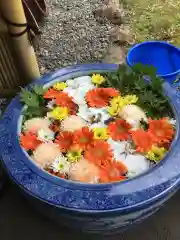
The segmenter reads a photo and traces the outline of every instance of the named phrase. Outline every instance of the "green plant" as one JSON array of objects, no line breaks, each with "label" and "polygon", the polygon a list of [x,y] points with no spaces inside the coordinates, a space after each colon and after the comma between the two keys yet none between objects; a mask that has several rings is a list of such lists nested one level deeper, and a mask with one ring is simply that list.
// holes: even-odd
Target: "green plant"
[{"label": "green plant", "polygon": [[[115,88],[120,90],[121,94],[124,95],[129,94],[133,94],[137,95],[138,99],[138,105],[144,109],[145,109],[149,117],[153,116],[158,118],[163,113],[168,114],[166,115],[171,115],[171,109],[168,102],[168,98],[163,94],[163,82],[160,78],[156,76],[156,69],[153,67],[145,66],[140,64],[136,64],[132,69],[132,71],[129,71],[126,65],[122,65],[118,68],[117,72],[111,72],[106,75],[106,86]],[[152,80],[149,82],[144,80],[145,77]]]}]

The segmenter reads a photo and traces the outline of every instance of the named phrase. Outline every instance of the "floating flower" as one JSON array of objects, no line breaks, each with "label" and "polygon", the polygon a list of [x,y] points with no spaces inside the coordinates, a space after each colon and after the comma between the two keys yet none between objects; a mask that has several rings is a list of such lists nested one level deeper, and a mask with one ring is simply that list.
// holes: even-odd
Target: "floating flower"
[{"label": "floating flower", "polygon": [[61,123],[61,129],[64,131],[68,131],[73,132],[82,128],[86,126],[87,126],[86,120],[85,122],[81,117],[74,115],[72,115],[70,116],[63,121]]},{"label": "floating flower", "polygon": [[24,122],[24,124],[23,129],[25,133],[26,133],[30,132],[35,134],[41,129],[48,129],[51,123],[51,121],[47,118],[40,118],[36,117],[38,118],[32,118]]},{"label": "floating flower", "polygon": [[91,78],[92,82],[93,83],[97,85],[102,85],[100,84],[104,83],[105,79],[102,75],[98,74],[93,74]]},{"label": "floating flower", "polygon": [[37,163],[37,165],[44,168],[47,165],[51,165],[54,161],[55,159],[61,155],[61,152],[59,148],[56,144],[52,143],[41,143],[36,149],[33,153],[32,159]]},{"label": "floating flower", "polygon": [[57,143],[59,146],[62,152],[65,152],[69,150],[73,144],[73,134],[71,132],[63,131],[65,132],[61,132],[56,138],[55,143]]},{"label": "floating flower", "polygon": [[95,128],[93,129],[94,135],[94,139],[100,140],[98,139],[103,140],[107,140],[109,136],[108,137],[107,128]]},{"label": "floating flower", "polygon": [[104,94],[108,95],[110,99],[111,96],[111,98],[114,97],[121,95],[120,94],[118,90],[114,88],[103,88]]},{"label": "floating flower", "polygon": [[72,96],[71,98],[67,93],[63,92],[59,92],[59,96],[56,99],[56,105],[57,105],[61,107],[67,107],[69,110],[70,114],[76,114],[77,109],[77,105],[73,102]]},{"label": "floating flower", "polygon": [[131,131],[132,139],[136,147],[136,151],[139,152],[144,153],[148,152],[151,148],[154,142],[154,141],[151,134],[150,134],[142,129],[136,129],[138,130]]},{"label": "floating flower", "polygon": [[148,159],[153,161],[157,162],[163,159],[165,155],[167,152],[167,150],[163,147],[158,147],[153,145],[151,149],[147,152],[147,155],[146,155]]},{"label": "floating flower", "polygon": [[67,153],[66,155],[69,161],[73,163],[79,161],[82,157],[82,150],[78,148],[80,147],[77,146],[73,146]]},{"label": "floating flower", "polygon": [[89,162],[93,163],[98,166],[101,167],[107,167],[112,159],[113,158],[113,154],[111,148],[110,150],[110,146],[106,141],[100,140],[96,140],[93,145],[89,146],[89,147],[85,152],[84,156]]},{"label": "floating flower", "polygon": [[54,140],[54,132],[52,131],[48,128],[46,129],[40,129],[37,134],[39,140],[41,141],[46,142]]},{"label": "floating flower", "polygon": [[122,97],[124,101],[126,104],[127,105],[136,103],[138,101],[138,97],[135,95],[127,95],[123,97]]},{"label": "floating flower", "polygon": [[103,169],[105,168],[101,168],[100,173],[100,180],[102,183],[113,182],[122,181],[127,179],[128,178],[123,175],[126,174],[128,170],[127,168],[123,163],[119,161],[120,162],[111,161],[108,167],[109,168]]},{"label": "floating flower", "polygon": [[65,82],[69,85],[68,86],[73,88],[76,89],[80,87],[86,86],[89,85],[93,85],[91,82],[91,77],[89,76],[83,76],[75,78],[72,80],[68,80]]},{"label": "floating flower", "polygon": [[68,108],[66,107],[55,107],[51,113],[50,111],[51,117],[53,117],[55,119],[60,120],[64,120],[68,115]]},{"label": "floating flower", "polygon": [[176,124],[176,120],[172,118],[168,118],[168,122],[172,125],[173,125],[174,128]]},{"label": "floating flower", "polygon": [[33,134],[29,132],[29,133],[24,134],[26,135],[21,134],[20,137],[20,143],[22,147],[26,150],[35,150],[41,143],[41,141],[37,139],[37,137]]},{"label": "floating flower", "polygon": [[124,98],[120,96],[115,96],[117,97],[113,97],[110,102],[110,105],[113,107],[117,107],[119,110],[126,105],[127,105],[127,100],[126,102]]},{"label": "floating flower", "polygon": [[125,159],[129,153],[130,154],[131,154],[135,152],[136,151],[132,148],[132,144],[130,142],[126,141],[115,141],[110,138],[107,141],[109,144],[112,150],[113,150],[114,158],[115,161],[119,161],[120,158],[121,160],[121,161]]},{"label": "floating flower", "polygon": [[93,142],[94,140],[94,136],[93,131],[92,131],[87,127],[83,127],[83,128],[74,132],[74,143],[79,146],[79,148],[84,150],[88,148]]},{"label": "floating flower", "polygon": [[82,157],[79,161],[73,164],[72,165],[70,169],[69,176],[70,179],[74,181],[84,182],[85,183],[89,183],[93,184],[94,183],[98,183],[99,179],[99,168],[94,164],[89,162],[83,158]]},{"label": "floating flower", "polygon": [[58,91],[62,91],[68,86],[67,83],[63,82],[59,82],[54,85],[53,86],[54,89]]},{"label": "floating flower", "polygon": [[118,115],[119,113],[119,109],[118,105],[113,105],[107,108],[109,109],[107,110],[110,115],[113,116],[113,117]]},{"label": "floating flower", "polygon": [[50,88],[44,93],[43,98],[46,99],[56,99],[59,95],[60,92],[52,88]]},{"label": "floating flower", "polygon": [[155,120],[149,119],[149,127],[148,132],[152,135],[155,140],[157,144],[161,144],[163,142],[170,142],[172,139],[174,135],[175,131],[173,128],[172,124],[170,124],[167,118],[162,118],[164,119]]},{"label": "floating flower", "polygon": [[150,166],[150,162],[146,159],[146,157],[140,154],[129,154],[125,159],[124,161],[123,159],[124,166],[125,164],[128,170],[127,175],[126,173],[127,177],[134,177],[138,175],[143,173],[148,170]]},{"label": "floating flower", "polygon": [[108,132],[112,139],[116,141],[128,140],[130,134],[129,131],[131,129],[131,125],[124,120],[122,119],[117,119],[117,120],[108,124]]},{"label": "floating flower", "polygon": [[141,121],[147,122],[147,118],[145,113],[144,112],[141,108],[137,106],[132,104],[133,105],[127,105],[122,108],[119,113],[119,116],[125,120],[135,128],[139,128],[140,126]]},{"label": "floating flower", "polygon": [[71,166],[70,162],[68,162],[67,158],[62,155],[61,155],[57,157],[53,163],[52,166],[53,171],[58,172],[64,175],[64,174],[68,174]]},{"label": "floating flower", "polygon": [[90,90],[87,92],[85,97],[87,102],[88,102],[89,107],[92,107],[99,108],[107,106],[109,101],[111,97],[118,96],[119,94],[119,93],[116,89],[112,88],[96,88],[91,90]]}]

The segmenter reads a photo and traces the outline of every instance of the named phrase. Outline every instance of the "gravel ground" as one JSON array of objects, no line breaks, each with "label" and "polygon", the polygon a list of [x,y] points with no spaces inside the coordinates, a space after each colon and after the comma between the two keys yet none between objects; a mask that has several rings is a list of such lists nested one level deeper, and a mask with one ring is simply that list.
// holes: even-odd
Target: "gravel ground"
[{"label": "gravel ground", "polygon": [[97,8],[103,4],[103,0],[47,0],[47,4],[49,9],[49,14],[42,29],[42,34],[39,40],[39,45],[37,49],[37,54],[40,66],[40,70],[42,73],[46,72],[50,70],[54,70],[61,67],[77,63],[83,63],[100,61],[103,57],[111,43],[109,37],[109,31],[113,26],[107,21],[97,21],[93,14],[93,10]]}]

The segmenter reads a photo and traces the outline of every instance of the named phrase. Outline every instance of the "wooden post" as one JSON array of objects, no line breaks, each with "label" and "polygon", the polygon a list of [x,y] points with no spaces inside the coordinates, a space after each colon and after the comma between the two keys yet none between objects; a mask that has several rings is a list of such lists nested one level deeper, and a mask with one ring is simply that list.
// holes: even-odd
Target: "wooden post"
[{"label": "wooden post", "polygon": [[27,23],[25,16],[24,11],[21,0],[0,0],[0,9],[2,16],[6,19],[8,32],[11,36],[12,44],[13,49],[14,47],[15,55],[16,59],[19,66],[19,71],[21,71],[24,83],[25,84],[40,77],[40,74],[38,65],[36,57],[33,46],[31,45],[28,37],[28,33],[26,32],[19,36],[15,36],[25,31],[26,27],[27,26],[14,26],[17,24],[21,25]]}]

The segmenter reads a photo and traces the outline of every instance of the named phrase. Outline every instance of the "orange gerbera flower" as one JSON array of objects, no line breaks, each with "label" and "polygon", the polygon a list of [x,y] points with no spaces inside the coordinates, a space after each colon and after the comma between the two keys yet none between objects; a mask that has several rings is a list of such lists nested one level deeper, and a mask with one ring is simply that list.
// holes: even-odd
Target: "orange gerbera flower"
[{"label": "orange gerbera flower", "polygon": [[91,131],[88,127],[84,127],[74,132],[74,144],[78,145],[79,147],[80,148],[84,150],[86,149],[93,143],[94,139],[94,135],[93,131]]},{"label": "orange gerbera flower", "polygon": [[108,105],[110,98],[111,97],[118,96],[119,94],[119,93],[116,89],[112,88],[94,88],[96,89],[92,89],[87,92],[85,97],[87,102],[88,102],[89,107],[93,107],[98,108],[104,107]]},{"label": "orange gerbera flower", "polygon": [[150,150],[153,144],[154,144],[154,140],[151,134],[148,133],[150,132],[145,131],[142,129],[138,129],[134,131],[131,131],[132,137],[132,139],[136,147],[136,151],[139,152],[144,153]]},{"label": "orange gerbera flower", "polygon": [[111,148],[110,150],[110,145],[105,141],[101,140],[97,140],[86,150],[84,155],[85,159],[86,159],[90,162],[91,162],[100,167],[102,167],[106,168],[107,165],[108,167],[113,157],[113,154]]},{"label": "orange gerbera flower", "polygon": [[149,119],[149,127],[148,132],[152,135],[155,140],[157,144],[161,144],[163,142],[169,142],[171,141],[173,137],[175,132],[172,125],[167,121],[169,120],[165,118],[161,118],[163,119],[155,120]]},{"label": "orange gerbera flower", "polygon": [[57,98],[60,92],[52,88],[50,88],[44,93],[43,98],[46,99],[53,99]]},{"label": "orange gerbera flower", "polygon": [[29,132],[27,133],[24,135],[25,134],[21,134],[20,139],[20,143],[22,147],[26,150],[34,150],[42,143],[41,141],[37,139],[36,135],[33,134]]},{"label": "orange gerbera flower", "polygon": [[120,95],[120,93],[117,89],[113,88],[104,88],[104,93],[106,94],[110,97],[116,97]]},{"label": "orange gerbera flower", "polygon": [[59,146],[62,152],[65,152],[70,149],[70,148],[73,144],[73,134],[71,132],[63,131],[65,132],[62,132],[56,137],[55,144],[56,142]]},{"label": "orange gerbera flower", "polygon": [[120,140],[120,141],[123,140],[128,140],[129,136],[130,136],[129,131],[131,129],[131,125],[124,120],[122,119],[117,119],[117,120],[108,124],[108,130],[109,134],[113,140],[117,141]]},{"label": "orange gerbera flower", "polygon": [[101,168],[100,171],[100,178],[101,182],[105,183],[108,182],[114,182],[121,181],[126,179],[128,178],[122,175],[126,173],[127,173],[128,169],[127,168],[123,163],[119,162],[112,161],[106,169],[105,168]]},{"label": "orange gerbera flower", "polygon": [[77,111],[78,105],[73,102],[72,97],[70,97],[67,93],[61,92],[59,92],[59,94],[56,99],[56,104],[59,106],[63,107],[67,107],[69,109],[70,113],[70,114],[75,115]]}]

